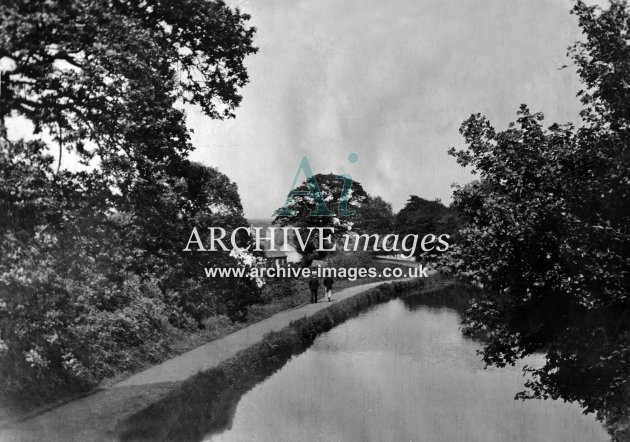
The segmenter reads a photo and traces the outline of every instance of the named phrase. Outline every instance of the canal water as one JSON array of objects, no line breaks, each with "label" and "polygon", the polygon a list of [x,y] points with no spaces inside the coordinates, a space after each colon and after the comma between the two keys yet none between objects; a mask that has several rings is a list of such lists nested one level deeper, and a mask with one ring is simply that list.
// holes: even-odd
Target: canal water
[{"label": "canal water", "polygon": [[[243,396],[237,406],[230,428],[220,433],[207,435],[205,440],[216,441],[495,441],[607,441],[606,433],[592,415],[584,416],[577,406],[559,401],[514,401],[515,394],[523,389],[522,366],[485,369],[477,352],[481,344],[461,335],[458,315],[454,310],[414,305],[413,299],[397,299],[374,308],[318,337],[310,349],[292,359],[280,370]],[[524,365],[542,364],[542,356],[527,358]]]}]

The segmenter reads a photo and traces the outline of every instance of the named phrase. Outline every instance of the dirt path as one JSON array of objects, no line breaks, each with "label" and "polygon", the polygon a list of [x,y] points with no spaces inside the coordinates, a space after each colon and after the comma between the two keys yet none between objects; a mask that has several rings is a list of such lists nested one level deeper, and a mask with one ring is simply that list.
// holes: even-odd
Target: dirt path
[{"label": "dirt path", "polygon": [[[114,431],[116,424],[163,397],[181,382],[200,372],[217,365],[242,350],[258,342],[266,333],[286,327],[290,322],[313,314],[331,304],[321,300],[316,304],[309,304],[281,312],[220,339],[212,341],[176,357],[138,373],[107,389],[56,408],[33,418],[0,431],[0,441],[104,441],[115,440]],[[343,289],[332,296],[334,301],[345,299],[389,281],[379,281]]]}]

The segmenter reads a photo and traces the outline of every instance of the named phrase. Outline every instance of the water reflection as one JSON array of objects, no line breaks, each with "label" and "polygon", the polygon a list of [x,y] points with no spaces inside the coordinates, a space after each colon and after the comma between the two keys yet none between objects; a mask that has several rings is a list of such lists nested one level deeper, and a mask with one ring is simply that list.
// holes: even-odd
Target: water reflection
[{"label": "water reflection", "polygon": [[[423,307],[408,301],[395,300],[380,306],[321,335],[309,350],[294,358],[275,374],[242,397],[237,407],[231,428],[222,433],[208,436],[209,441],[307,441],[314,440],[337,441],[371,440],[376,441],[606,441],[607,437],[600,425],[591,416],[584,416],[576,406],[555,401],[514,401],[513,397],[524,386],[520,368],[485,369],[476,352],[480,344],[462,336],[459,330],[459,317],[453,310]],[[533,366],[543,361],[532,358],[525,362]]]}]

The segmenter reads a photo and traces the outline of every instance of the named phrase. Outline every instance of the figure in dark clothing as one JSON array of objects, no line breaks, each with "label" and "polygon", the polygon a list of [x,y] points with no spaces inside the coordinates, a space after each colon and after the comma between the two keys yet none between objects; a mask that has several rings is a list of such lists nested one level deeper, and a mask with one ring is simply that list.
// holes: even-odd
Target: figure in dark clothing
[{"label": "figure in dark clothing", "polygon": [[331,277],[327,277],[323,279],[323,284],[325,288],[325,292],[327,300],[327,301],[331,301],[332,290],[334,282],[334,279]]},{"label": "figure in dark clothing", "polygon": [[309,282],[309,286],[311,293],[311,298],[310,303],[317,303],[317,298],[319,285],[319,281],[317,277],[314,276],[310,278]]}]

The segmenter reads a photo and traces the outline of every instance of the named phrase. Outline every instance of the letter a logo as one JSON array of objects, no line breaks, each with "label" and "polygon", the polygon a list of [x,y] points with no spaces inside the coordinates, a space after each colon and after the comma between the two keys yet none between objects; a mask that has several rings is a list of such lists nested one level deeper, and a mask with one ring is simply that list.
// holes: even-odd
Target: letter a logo
[{"label": "letter a logo", "polygon": [[[293,196],[305,196],[310,194],[313,198],[316,205],[317,209],[310,213],[310,216],[333,216],[336,214],[327,208],[323,199],[316,179],[312,172],[307,156],[303,156],[298,167],[297,171],[283,207],[274,212],[274,216],[285,216],[289,217],[298,215],[296,211],[289,210],[289,205]],[[302,171],[305,174],[308,190],[296,190],[297,185]]]}]

